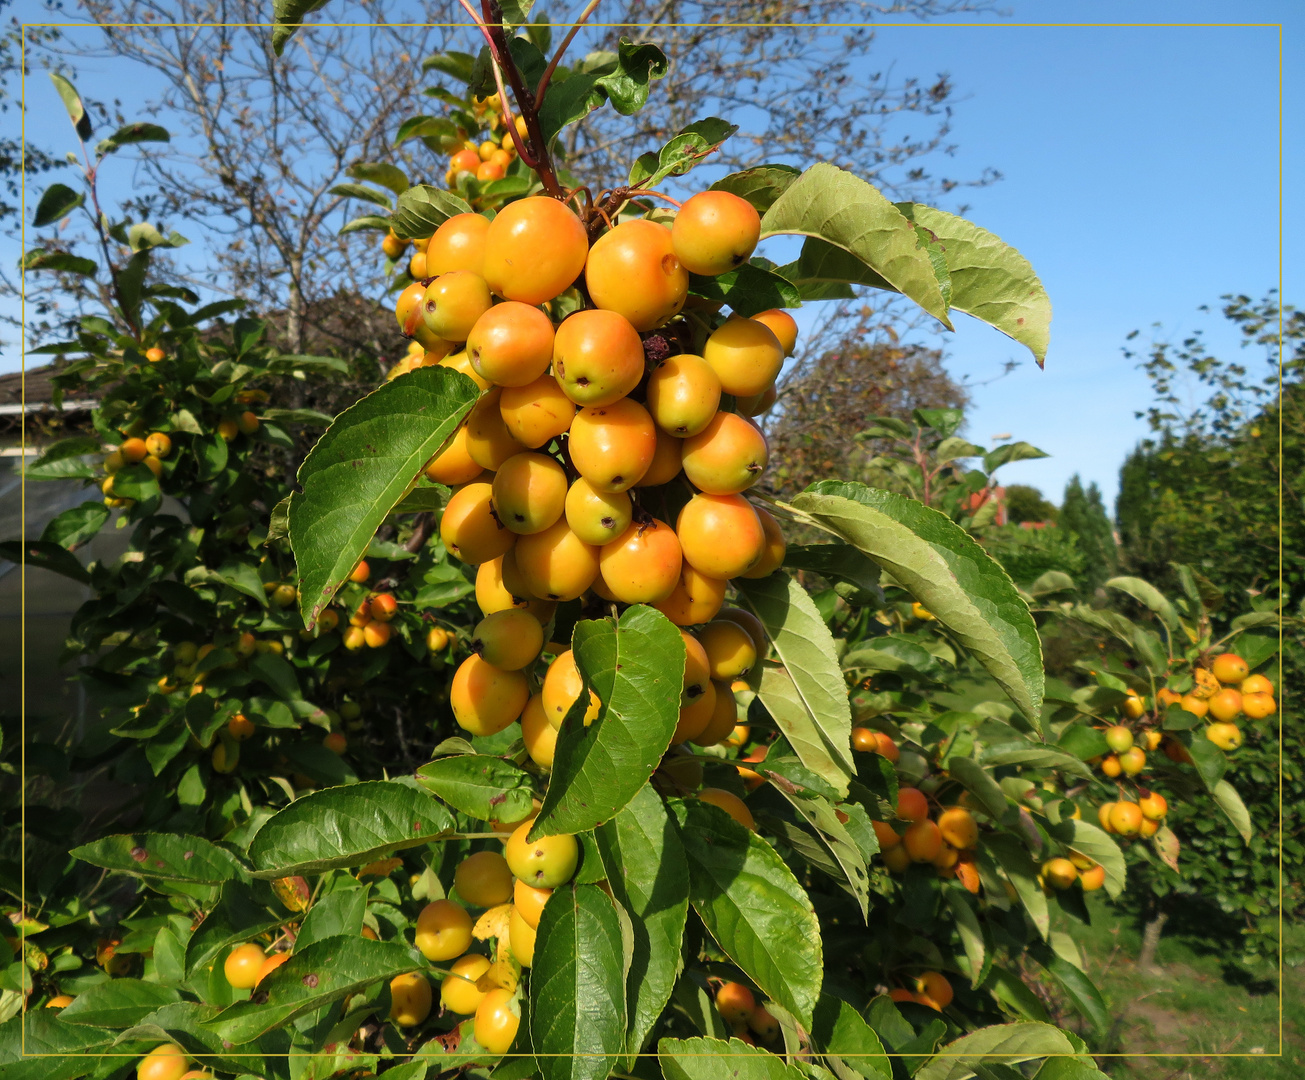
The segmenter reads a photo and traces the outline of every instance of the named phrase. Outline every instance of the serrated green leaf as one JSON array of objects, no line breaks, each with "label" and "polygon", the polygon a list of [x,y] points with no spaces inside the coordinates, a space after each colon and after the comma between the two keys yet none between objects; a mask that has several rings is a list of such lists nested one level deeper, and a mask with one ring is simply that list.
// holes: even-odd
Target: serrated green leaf
[{"label": "serrated green leaf", "polygon": [[471,206],[458,196],[446,190],[426,185],[419,185],[405,190],[399,197],[389,225],[396,235],[404,239],[418,239],[431,236],[446,220],[458,214],[471,212]]},{"label": "serrated green leaf", "polygon": [[390,853],[426,843],[454,830],[455,822],[447,810],[424,792],[407,784],[391,781],[371,781],[313,792],[274,814],[255,835],[248,852],[257,878],[273,878],[362,865]]},{"label": "serrated green leaf", "polygon": [[576,624],[572,639],[573,654],[582,675],[602,704],[598,718],[587,727],[568,716],[559,732],[549,788],[537,819],[535,835],[584,832],[614,817],[643,787],[667,749],[677,723],[683,686],[684,648],[681,632],[657,609],[638,604],[626,610],[617,624],[609,620],[587,620]]},{"label": "serrated green leaf", "polygon": [[33,249],[25,254],[20,261],[20,268],[24,270],[49,270],[70,273],[92,277],[96,274],[98,267],[94,260],[61,252],[48,252],[41,249]]},{"label": "serrated green leaf", "polygon": [[795,1016],[809,1031],[823,978],[822,944],[819,925],[808,896],[773,847],[714,806],[692,799],[671,804],[688,862],[691,903],[720,948],[771,998]]},{"label": "serrated green leaf", "polygon": [[85,193],[75,191],[65,184],[55,183],[49,186],[42,195],[34,214],[32,225],[39,228],[59,221],[85,202]]},{"label": "serrated green leaf", "polygon": [[1026,1022],[1019,1022],[979,1029],[949,1043],[934,1057],[915,1073],[915,1080],[962,1080],[975,1074],[973,1065],[978,1062],[998,1062],[1013,1063],[1055,1055],[1075,1056],[1076,1050],[1065,1033],[1050,1024]]},{"label": "serrated green leaf", "polygon": [[994,856],[1005,872],[1039,934],[1045,939],[1049,934],[1049,914],[1047,900],[1038,878],[1038,870],[1023,843],[1013,835],[999,834],[985,838],[987,850]]},{"label": "serrated green leaf", "polygon": [[715,277],[690,276],[690,291],[699,296],[728,304],[735,314],[747,317],[775,308],[795,308],[801,306],[802,298],[798,288],[780,273],[752,263],[746,263],[739,267]]},{"label": "serrated green leaf", "polygon": [[390,197],[372,187],[357,183],[344,183],[335,185],[327,193],[368,202],[382,207],[387,210],[392,208],[393,203]]},{"label": "serrated green leaf", "polygon": [[122,1028],[131,1026],[162,1006],[179,1001],[181,996],[175,989],[133,978],[120,977],[96,984],[75,997],[74,1001],[60,1011],[60,1019],[67,1023],[83,1024],[96,1027]]},{"label": "serrated green leaf", "polygon": [[658,1042],[658,1058],[665,1080],[803,1080],[804,1074],[786,1064],[783,1058],[735,1038],[727,1041],[707,1038],[676,1039],[664,1038]]},{"label": "serrated green leaf", "polygon": [[1040,727],[1044,679],[1040,639],[1030,611],[1005,571],[967,533],[941,513],[906,497],[852,483],[821,481],[793,499],[794,506],[851,543],[891,573],[896,581],[937,617],[980,662],[1034,725]]},{"label": "serrated green leaf", "polygon": [[565,127],[580,120],[608,100],[620,115],[631,115],[643,107],[648,97],[651,81],[664,77],[670,67],[666,56],[656,44],[636,43],[621,37],[616,55],[589,70],[582,64],[563,81],[551,83],[539,110],[539,118],[543,139],[550,145]]},{"label": "serrated green leaf", "polygon": [[290,537],[300,574],[300,603],[305,625],[310,628],[357,563],[377,529],[427,463],[446,444],[478,396],[476,384],[463,374],[439,366],[419,369],[378,389],[340,414],[306,458],[297,475],[302,490],[292,496],[289,511]]},{"label": "serrated green leaf", "polygon": [[92,125],[79,94],[72,83],[62,75],[51,73],[50,77],[63,103],[79,137],[85,141],[92,135]]},{"label": "serrated green leaf", "polygon": [[73,857],[108,870],[148,878],[187,882],[218,884],[243,877],[246,871],[237,856],[201,837],[160,833],[135,833],[105,837],[74,849],[70,853]]},{"label": "serrated green leaf", "polygon": [[640,156],[630,170],[628,183],[633,187],[652,187],[668,176],[684,175],[705,158],[738,130],[737,125],[715,117],[709,117],[688,125],[656,152],[649,152]]},{"label": "serrated green leaf", "polygon": [[90,576],[77,558],[60,544],[42,540],[30,541],[0,541],[0,559],[50,571],[83,583],[90,583]]},{"label": "serrated green leaf", "polygon": [[727,175],[712,184],[709,190],[722,190],[738,196],[751,204],[760,213],[764,214],[801,175],[801,170],[786,164],[765,164]]},{"label": "serrated green leaf", "polygon": [[232,946],[250,940],[282,924],[287,916],[284,910],[272,910],[273,896],[265,883],[230,881],[223,884],[217,902],[190,936],[185,948],[185,970],[188,977],[193,979],[199,971]]},{"label": "serrated green leaf", "polygon": [[1249,812],[1237,791],[1226,779],[1221,779],[1215,784],[1212,794],[1216,803],[1225,814],[1244,841],[1249,845],[1253,832],[1253,827]]},{"label": "serrated green leaf", "polygon": [[892,1078],[892,1068],[879,1036],[848,1003],[828,994],[822,994],[814,1011],[811,1035],[813,1045],[823,1053],[845,1059],[845,1063],[862,1076]]},{"label": "serrated green leaf", "polygon": [[439,758],[417,769],[417,779],[425,788],[457,810],[479,820],[519,821],[530,814],[533,791],[530,775],[513,763],[502,758],[482,755],[464,754]]}]

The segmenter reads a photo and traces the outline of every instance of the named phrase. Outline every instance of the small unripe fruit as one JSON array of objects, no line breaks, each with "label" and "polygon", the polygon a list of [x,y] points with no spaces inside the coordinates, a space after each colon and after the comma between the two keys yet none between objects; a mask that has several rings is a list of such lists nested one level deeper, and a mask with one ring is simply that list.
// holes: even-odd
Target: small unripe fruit
[{"label": "small unripe fruit", "polygon": [[1134,738],[1130,729],[1121,725],[1115,725],[1105,731],[1105,741],[1112,751],[1117,754],[1122,754],[1133,746]]},{"label": "small unripe fruit", "polygon": [[1078,870],[1070,860],[1061,856],[1050,860],[1043,865],[1042,872],[1044,878],[1054,888],[1062,891],[1070,887],[1079,878]]},{"label": "small unripe fruit", "polygon": [[1242,746],[1243,736],[1237,725],[1229,722],[1217,722],[1206,726],[1205,735],[1208,740],[1224,751],[1230,751]]},{"label": "small unripe fruit", "polygon": [[482,851],[471,855],[460,862],[455,871],[454,887],[461,898],[473,906],[487,908],[508,902],[512,894],[513,876],[504,857],[496,851]]},{"label": "small unripe fruit", "polygon": [[762,323],[750,319],[731,317],[710,335],[703,349],[702,356],[717,374],[724,392],[743,397],[762,394],[774,383],[783,363],[783,349],[772,331]]},{"label": "small unripe fruit", "polygon": [[543,531],[561,519],[567,494],[567,476],[561,465],[548,455],[532,452],[514,454],[501,465],[492,482],[493,508],[500,523],[516,534],[531,534]]},{"label": "small unripe fruit", "polygon": [[1170,705],[1179,704],[1182,699],[1182,695],[1166,687],[1157,690],[1156,695],[1157,702],[1166,708]]},{"label": "small unripe fruit", "polygon": [[682,553],[676,533],[666,523],[654,519],[642,523],[632,522],[621,535],[604,546],[599,557],[600,572],[604,584],[615,599],[625,603],[657,603],[667,599],[679,583],[682,566]]},{"label": "small unripe fruit", "polygon": [[754,207],[744,199],[725,191],[706,191],[693,196],[682,205],[670,230],[675,255],[688,271],[705,276],[716,276],[738,267],[747,261],[755,248],[760,234],[760,217]]},{"label": "small unripe fruit", "polygon": [[486,236],[491,222],[484,216],[472,213],[464,213],[448,218],[435,232],[426,247],[426,270],[428,275],[435,277],[454,271],[469,271],[484,277]]},{"label": "small unripe fruit", "polygon": [[947,1007],[953,999],[954,993],[952,986],[945,976],[935,971],[925,971],[919,978],[917,982],[917,991],[927,999],[930,1006],[940,1010]]},{"label": "small unripe fruit", "polygon": [[679,354],[664,360],[649,376],[646,397],[648,411],[661,429],[676,437],[689,438],[704,430],[717,414],[721,395],[721,382],[715,372],[703,358],[690,354]]},{"label": "small unripe fruit", "polygon": [[602,491],[582,476],[572,483],[566,494],[564,508],[568,526],[584,543],[601,546],[610,543],[622,535],[631,522],[632,505],[629,493]]},{"label": "small unripe fruit", "polygon": [[492,1054],[506,1054],[513,1045],[520,1022],[520,1015],[512,1009],[512,992],[500,987],[489,991],[476,1009],[473,1030],[476,1042]]},{"label": "small unripe fruit", "polygon": [[347,651],[358,651],[366,646],[366,641],[363,628],[356,626],[351,626],[346,629],[342,635],[342,643]]},{"label": "small unripe fruit", "polygon": [[1128,719],[1135,720],[1140,719],[1146,712],[1145,702],[1141,697],[1131,691],[1128,696],[1121,704],[1121,710]]},{"label": "small unripe fruit", "polygon": [[780,309],[770,309],[750,317],[766,325],[777,337],[786,356],[792,356],[795,350],[798,328],[796,322],[791,315]]},{"label": "small unripe fruit", "polygon": [[473,368],[490,383],[506,387],[519,387],[528,385],[546,373],[552,361],[554,332],[551,320],[537,308],[514,301],[508,301],[487,309],[477,320],[466,338],[466,350]]},{"label": "small unripe fruit", "polygon": [[663,325],[680,311],[687,295],[689,275],[676,256],[670,231],[652,221],[637,219],[621,223],[598,239],[589,251],[585,269],[586,286],[597,308],[619,312],[639,331],[649,331]]},{"label": "small unripe fruit", "polygon": [[332,732],[327,734],[323,739],[323,747],[338,755],[344,754],[347,749],[347,739],[342,733],[336,732]]},{"label": "small unripe fruit", "polygon": [[1209,709],[1208,703],[1205,699],[1189,694],[1182,697],[1180,704],[1184,710],[1200,718],[1204,718]]},{"label": "small unripe fruit", "polygon": [[1105,831],[1110,832],[1114,831],[1113,827],[1110,822],[1110,816],[1116,804],[1113,802],[1108,802],[1100,805],[1098,809],[1098,816],[1100,825]]},{"label": "small unripe fruit", "polygon": [[534,196],[515,201],[502,208],[490,224],[485,236],[484,276],[493,292],[507,299],[537,305],[553,299],[570,286],[583,271],[589,249],[585,228],[573,211],[559,201],[548,197]]},{"label": "small unripe fruit", "polygon": [[450,965],[449,972],[441,982],[440,999],[442,1007],[447,1011],[464,1015],[473,1015],[487,994],[477,988],[476,981],[492,967],[489,959],[483,956],[470,954],[459,958]]},{"label": "small unripe fruit", "polygon": [[643,344],[633,326],[619,313],[599,310],[585,310],[574,313],[563,321],[556,331],[553,354],[553,370],[555,378],[568,397],[578,405],[589,407],[609,405],[628,395],[641,381],[645,367]]},{"label": "small unripe fruit", "polygon": [[463,955],[471,945],[473,922],[469,913],[460,905],[448,899],[442,899],[429,904],[419,913],[416,925],[414,940],[417,947],[428,960],[437,962],[451,960]]},{"label": "small unripe fruit", "polygon": [[1208,699],[1209,715],[1218,721],[1227,722],[1234,720],[1242,712],[1243,702],[1241,693],[1231,687],[1226,687],[1213,695]]},{"label": "small unripe fruit", "polygon": [[459,726],[475,735],[490,735],[501,731],[520,716],[530,696],[528,680],[520,671],[502,671],[474,654],[463,661],[455,673],[450,689],[450,705]]},{"label": "small unripe fruit", "polygon": [[1134,776],[1141,772],[1146,766],[1146,753],[1139,747],[1135,746],[1119,756],[1118,760],[1121,770],[1125,775]]},{"label": "small unripe fruit", "polygon": [[1234,653],[1224,653],[1215,658],[1211,666],[1211,673],[1221,682],[1227,684],[1239,684],[1249,676],[1249,666],[1244,659]]},{"label": "small unripe fruit", "polygon": [[351,582],[360,584],[366,582],[369,578],[370,574],[370,570],[369,566],[365,560],[360,560],[348,577]]},{"label": "small unripe fruit", "polygon": [[578,864],[579,848],[575,837],[565,834],[542,837],[534,841],[528,841],[527,837],[536,820],[532,817],[523,822],[510,836],[504,849],[508,864],[516,878],[535,888],[556,888],[570,880]]},{"label": "small unripe fruit", "polygon": [[510,609],[490,614],[476,626],[471,645],[472,652],[479,654],[484,661],[499,669],[511,672],[525,668],[537,658],[544,644],[543,627],[533,615],[522,609]]},{"label": "small unripe fruit", "polygon": [[214,771],[223,774],[229,774],[235,771],[239,761],[239,749],[238,744],[233,742],[220,741],[214,745],[210,757],[210,761]]},{"label": "small unripe fruit", "polygon": [[244,411],[237,418],[237,425],[241,433],[247,435],[251,435],[258,430],[260,423],[259,419],[256,414],[250,411]]},{"label": "small unripe fruit", "polygon": [[419,972],[412,972],[397,977],[390,982],[391,1004],[390,1018],[400,1027],[411,1027],[419,1025],[425,1021],[429,1015],[433,1004],[433,991],[426,977]]},{"label": "small unripe fruit", "polygon": [[398,611],[397,599],[389,592],[377,594],[369,599],[369,611],[373,619],[388,623]]},{"label": "small unripe fruit", "polygon": [[899,844],[893,847],[881,850],[881,856],[887,869],[894,873],[902,873],[910,866],[912,859],[910,854],[903,844]]},{"label": "small unripe fruit", "polygon": [[500,413],[508,431],[516,441],[529,448],[539,448],[569,430],[576,413],[576,407],[551,374],[546,373],[525,386],[504,387],[499,399]]},{"label": "small unripe fruit", "polygon": [[161,361],[166,358],[166,353],[162,348],[155,346],[146,350],[145,357],[149,363],[156,363]]},{"label": "small unripe fruit", "polygon": [[1101,770],[1104,775],[1109,778],[1115,778],[1122,774],[1122,767],[1120,759],[1116,754],[1109,754],[1104,757],[1101,762]]},{"label": "small unripe fruit", "polygon": [[382,238],[381,246],[384,253],[390,260],[397,260],[407,248],[408,241],[399,237],[391,230]]}]

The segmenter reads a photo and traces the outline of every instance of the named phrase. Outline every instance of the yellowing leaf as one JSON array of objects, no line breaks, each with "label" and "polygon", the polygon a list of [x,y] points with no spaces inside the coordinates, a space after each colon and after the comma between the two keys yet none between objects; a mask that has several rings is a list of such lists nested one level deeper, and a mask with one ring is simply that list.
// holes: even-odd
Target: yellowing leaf
[{"label": "yellowing leaf", "polygon": [[508,936],[509,919],[512,911],[512,903],[504,903],[493,907],[485,911],[475,922],[472,933],[474,938],[482,941],[492,938],[506,940]]}]

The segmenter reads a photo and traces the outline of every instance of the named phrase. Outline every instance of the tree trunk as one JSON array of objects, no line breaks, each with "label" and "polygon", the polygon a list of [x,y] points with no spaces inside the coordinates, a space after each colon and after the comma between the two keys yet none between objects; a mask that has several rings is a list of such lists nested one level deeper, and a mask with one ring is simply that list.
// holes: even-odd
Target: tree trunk
[{"label": "tree trunk", "polygon": [[1142,968],[1154,968],[1156,952],[1165,925],[1169,915],[1157,906],[1153,910],[1151,919],[1145,924],[1140,952],[1138,958],[1138,965]]},{"label": "tree trunk", "polygon": [[299,284],[303,263],[302,256],[297,254],[291,260],[286,329],[288,351],[293,354],[299,354],[303,351],[304,315],[304,298]]}]

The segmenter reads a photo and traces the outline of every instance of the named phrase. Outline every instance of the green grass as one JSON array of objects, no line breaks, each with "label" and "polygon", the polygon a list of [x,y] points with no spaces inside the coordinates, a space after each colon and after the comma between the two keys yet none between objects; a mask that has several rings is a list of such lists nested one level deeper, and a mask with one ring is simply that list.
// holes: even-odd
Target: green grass
[{"label": "green grass", "polygon": [[[1114,1021],[1107,1049],[1128,1056],[1100,1059],[1101,1066],[1119,1080],[1282,1080],[1305,1077],[1305,966],[1283,966],[1281,994],[1276,963],[1265,962],[1249,969],[1230,963],[1237,943],[1202,932],[1198,922],[1162,937],[1153,970],[1144,970],[1136,963],[1141,937],[1139,929],[1102,902],[1093,904],[1093,927],[1068,926],[1085,957],[1088,971],[1103,993]],[[1286,953],[1296,960],[1305,948],[1305,928],[1289,925],[1285,930]],[[1250,1054],[1246,1057],[1223,1057],[1219,1054]],[[1280,1004],[1282,1038],[1279,1046]]]}]

